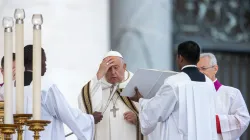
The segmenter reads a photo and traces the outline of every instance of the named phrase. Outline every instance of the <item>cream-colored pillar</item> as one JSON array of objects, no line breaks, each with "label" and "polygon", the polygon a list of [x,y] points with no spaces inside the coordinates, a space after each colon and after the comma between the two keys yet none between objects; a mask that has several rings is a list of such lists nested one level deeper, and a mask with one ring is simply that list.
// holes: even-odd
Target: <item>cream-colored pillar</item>
[{"label": "cream-colored pillar", "polygon": [[111,0],[111,33],[112,49],[121,52],[128,64],[128,69],[135,73],[137,68],[150,68],[168,70],[172,69],[173,58],[172,47],[173,49],[172,40],[172,0]]}]

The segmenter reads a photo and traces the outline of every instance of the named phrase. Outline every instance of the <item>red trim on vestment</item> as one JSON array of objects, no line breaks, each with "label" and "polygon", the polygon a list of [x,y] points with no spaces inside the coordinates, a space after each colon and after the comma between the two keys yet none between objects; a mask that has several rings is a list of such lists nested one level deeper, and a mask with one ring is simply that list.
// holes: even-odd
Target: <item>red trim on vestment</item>
[{"label": "red trim on vestment", "polygon": [[219,117],[220,116],[216,115],[216,123],[217,133],[220,134],[221,134],[221,129]]}]

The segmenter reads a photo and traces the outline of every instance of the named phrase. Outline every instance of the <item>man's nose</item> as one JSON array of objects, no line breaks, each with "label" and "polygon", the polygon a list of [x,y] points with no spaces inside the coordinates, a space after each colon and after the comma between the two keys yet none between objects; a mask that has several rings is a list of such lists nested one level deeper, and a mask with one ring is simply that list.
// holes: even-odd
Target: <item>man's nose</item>
[{"label": "man's nose", "polygon": [[111,69],[111,73],[114,74],[116,73],[115,68],[112,67]]}]

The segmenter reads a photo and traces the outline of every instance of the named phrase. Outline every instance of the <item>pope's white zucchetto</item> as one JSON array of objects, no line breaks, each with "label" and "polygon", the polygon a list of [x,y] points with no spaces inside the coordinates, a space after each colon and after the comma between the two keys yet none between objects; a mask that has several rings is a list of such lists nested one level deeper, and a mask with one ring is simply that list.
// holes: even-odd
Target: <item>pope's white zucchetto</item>
[{"label": "pope's white zucchetto", "polygon": [[104,58],[112,56],[120,57],[123,58],[123,57],[119,52],[115,51],[109,51],[104,57]]}]

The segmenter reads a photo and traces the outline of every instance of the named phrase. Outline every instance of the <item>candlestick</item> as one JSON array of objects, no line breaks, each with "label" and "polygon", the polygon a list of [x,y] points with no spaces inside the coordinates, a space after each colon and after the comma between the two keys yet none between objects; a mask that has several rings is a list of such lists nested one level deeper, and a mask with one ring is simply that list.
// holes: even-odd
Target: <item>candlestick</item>
[{"label": "candlestick", "polygon": [[1,131],[4,135],[4,140],[11,140],[11,138],[12,140],[11,135],[15,133],[15,130],[17,126],[14,124],[0,124],[0,127]]},{"label": "candlestick", "polygon": [[13,18],[9,17],[4,17],[2,22],[4,29],[4,58],[5,56],[4,63],[4,110],[4,123],[7,124],[13,124],[13,94],[12,90],[13,86],[12,77],[12,65],[13,59],[12,61],[13,45],[13,35],[12,28],[14,24]]},{"label": "candlestick", "polygon": [[[0,124],[4,124],[4,102],[2,101],[0,101]],[[0,129],[0,140],[4,140],[4,135],[1,131]]]},{"label": "candlestick", "polygon": [[45,130],[45,129],[44,127],[48,125],[50,122],[51,121],[41,120],[30,120],[28,121],[27,122],[27,126],[29,126],[29,130],[33,131],[34,133],[33,138],[34,136],[34,140],[39,140],[40,136],[39,134],[40,132]]},{"label": "candlestick", "polygon": [[41,63],[42,65],[41,58],[41,26],[43,22],[43,19],[41,14],[34,14],[32,18],[33,28],[33,119],[36,120],[40,120],[41,118]]},{"label": "candlestick", "polygon": [[23,126],[27,124],[27,122],[32,116],[32,114],[14,114],[14,122],[17,126],[17,131],[18,135],[17,140],[22,140],[23,136]]},{"label": "candlestick", "polygon": [[16,20],[15,31],[16,31],[15,38],[16,44],[15,42],[16,50],[16,113],[19,114],[23,114],[24,112],[24,23],[25,14],[23,9],[16,9],[14,15],[14,16]]}]

